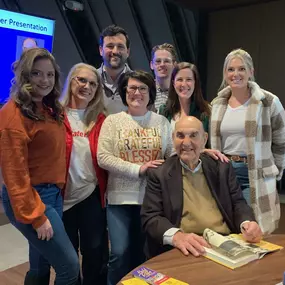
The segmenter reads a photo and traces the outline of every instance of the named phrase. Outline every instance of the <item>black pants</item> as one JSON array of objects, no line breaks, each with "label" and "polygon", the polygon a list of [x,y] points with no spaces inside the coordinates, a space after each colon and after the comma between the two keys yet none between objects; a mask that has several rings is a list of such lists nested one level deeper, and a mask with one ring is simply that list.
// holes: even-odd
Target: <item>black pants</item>
[{"label": "black pants", "polygon": [[[106,285],[107,281],[108,246],[108,239],[106,223],[106,210],[101,208],[99,187],[97,187],[91,195],[81,202],[75,205],[63,213],[63,220],[65,227],[67,233],[77,253],[78,253],[79,247],[82,257],[82,265],[83,285]],[[80,277],[79,278],[78,284],[81,284]]]}]

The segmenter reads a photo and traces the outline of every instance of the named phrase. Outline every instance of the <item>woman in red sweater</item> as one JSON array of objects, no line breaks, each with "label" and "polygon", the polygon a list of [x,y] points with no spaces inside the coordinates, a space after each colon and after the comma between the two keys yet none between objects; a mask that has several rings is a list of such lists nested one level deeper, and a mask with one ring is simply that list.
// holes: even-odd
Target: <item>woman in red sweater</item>
[{"label": "woman in red sweater", "polygon": [[15,75],[9,100],[0,111],[0,167],[2,171],[4,183],[2,194],[4,210],[10,221],[29,241],[29,253],[30,269],[25,278],[24,285],[49,285],[50,265],[56,270],[56,285],[71,285],[76,284],[79,270],[79,265],[77,257],[72,245],[65,231],[61,218],[63,209],[62,202],[61,189],[65,183],[66,163],[65,129],[63,123],[63,109],[58,100],[60,93],[59,69],[53,57],[47,50],[40,48],[33,48],[24,52],[19,61],[14,64],[14,71]]},{"label": "woman in red sweater", "polygon": [[[62,101],[66,114],[64,122],[67,130],[67,183],[65,188],[63,221],[68,235],[77,253],[79,249],[82,255],[82,265],[83,285],[106,285],[106,280],[108,253],[108,243],[106,227],[105,206],[104,202],[107,180],[107,172],[99,167],[97,161],[97,147],[100,130],[105,117],[105,111],[103,101],[102,83],[99,75],[94,67],[83,63],[79,63],[72,67],[66,80],[65,86],[62,97]],[[79,275],[78,284],[81,284],[81,279]]]}]

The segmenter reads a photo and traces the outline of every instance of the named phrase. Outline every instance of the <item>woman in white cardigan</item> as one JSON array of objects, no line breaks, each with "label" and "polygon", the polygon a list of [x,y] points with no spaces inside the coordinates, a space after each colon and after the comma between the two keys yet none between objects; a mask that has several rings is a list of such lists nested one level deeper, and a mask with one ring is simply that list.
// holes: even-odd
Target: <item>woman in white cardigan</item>
[{"label": "woman in white cardigan", "polygon": [[148,107],[154,103],[156,94],[156,88],[154,80],[151,75],[143,71],[134,71],[124,75],[119,85],[119,92],[123,102],[128,108],[126,112],[124,111],[117,114],[109,115],[103,123],[100,134],[97,154],[99,166],[107,170],[109,174],[107,188],[107,219],[111,248],[109,263],[108,278],[108,285],[114,285],[118,283],[122,277],[144,261],[143,249],[144,243],[144,238],[141,227],[140,211],[144,196],[146,183],[146,172],[148,168],[156,168],[162,163],[164,158],[169,157],[173,151],[171,129],[170,124],[166,118],[153,112],[148,110]]},{"label": "woman in white cardigan", "polygon": [[252,207],[254,211],[256,219],[264,233],[271,233],[278,227],[278,223],[280,216],[280,208],[279,199],[276,187],[276,180],[281,179],[285,165],[285,113],[282,105],[278,97],[267,91],[260,88],[258,84],[254,82],[254,71],[252,58],[246,51],[239,49],[229,53],[225,59],[223,71],[223,80],[220,91],[212,103],[212,110],[210,138],[212,148],[220,150],[229,157],[233,164],[245,198]]}]

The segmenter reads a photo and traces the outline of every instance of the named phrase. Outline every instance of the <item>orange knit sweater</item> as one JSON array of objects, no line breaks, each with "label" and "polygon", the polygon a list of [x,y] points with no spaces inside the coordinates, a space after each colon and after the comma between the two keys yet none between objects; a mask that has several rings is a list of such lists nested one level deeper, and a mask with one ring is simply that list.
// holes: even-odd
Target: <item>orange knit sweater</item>
[{"label": "orange knit sweater", "polygon": [[32,185],[37,185],[43,183],[51,183],[56,184],[62,187],[65,182],[66,164],[65,149],[66,151],[65,138],[65,129],[63,124],[60,125],[45,112],[46,121],[35,121],[23,116],[20,110],[11,99],[0,111],[0,162],[4,183],[6,186],[15,217],[20,222],[26,224],[31,224],[35,229],[41,226],[47,219],[44,213],[45,206],[37,192]]}]

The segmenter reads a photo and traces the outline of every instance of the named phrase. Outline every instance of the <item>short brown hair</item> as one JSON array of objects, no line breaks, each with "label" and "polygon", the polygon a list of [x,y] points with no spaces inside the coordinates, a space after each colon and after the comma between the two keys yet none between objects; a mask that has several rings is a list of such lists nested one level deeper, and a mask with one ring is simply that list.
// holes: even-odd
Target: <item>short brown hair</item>
[{"label": "short brown hair", "polygon": [[121,78],[120,77],[118,90],[120,95],[122,99],[123,105],[128,106],[126,98],[126,88],[128,84],[129,79],[131,78],[140,81],[148,86],[149,90],[149,101],[148,106],[153,105],[155,101],[156,97],[156,87],[155,82],[153,76],[149,73],[142,70],[135,70],[137,71],[126,72]]},{"label": "short brown hair", "polygon": [[177,54],[175,49],[174,46],[168,43],[162,43],[164,44],[154,46],[152,49],[151,54],[151,60],[153,60],[155,53],[158,50],[165,50],[169,52],[172,56],[172,60],[176,62],[177,60]]},{"label": "short brown hair", "polygon": [[102,32],[100,36],[99,43],[100,46],[102,47],[104,43],[104,38],[110,36],[108,37],[117,36],[119,34],[123,34],[125,36],[126,40],[126,45],[129,50],[130,46],[130,40],[127,33],[123,28],[116,25],[111,25],[107,27],[102,31]]}]

